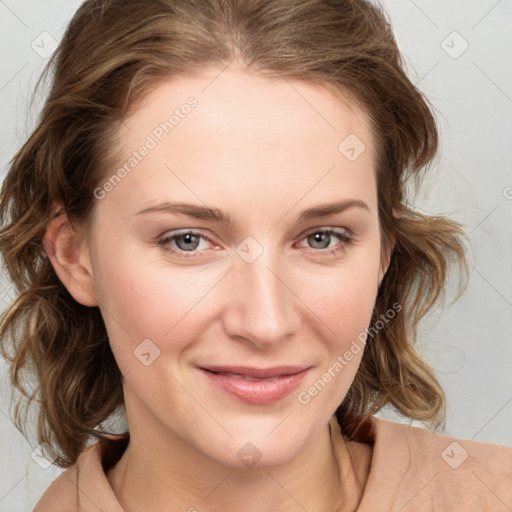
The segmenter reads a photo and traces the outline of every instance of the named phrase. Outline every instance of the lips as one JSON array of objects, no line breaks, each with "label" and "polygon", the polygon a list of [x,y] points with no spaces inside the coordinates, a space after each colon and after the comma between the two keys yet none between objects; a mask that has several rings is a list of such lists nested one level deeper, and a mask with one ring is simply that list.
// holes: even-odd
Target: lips
[{"label": "lips", "polygon": [[269,368],[256,368],[236,366],[210,366],[200,368],[202,374],[207,377],[208,382],[229,395],[252,405],[267,405],[283,399],[300,385],[310,367],[298,366],[284,366]]}]

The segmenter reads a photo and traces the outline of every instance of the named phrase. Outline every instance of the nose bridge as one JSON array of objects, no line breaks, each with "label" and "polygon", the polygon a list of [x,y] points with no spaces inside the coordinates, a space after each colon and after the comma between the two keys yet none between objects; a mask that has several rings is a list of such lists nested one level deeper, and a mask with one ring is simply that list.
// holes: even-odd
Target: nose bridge
[{"label": "nose bridge", "polygon": [[248,245],[244,246],[244,241],[237,250],[239,257],[236,262],[232,278],[232,284],[235,288],[234,294],[238,299],[228,327],[232,335],[242,336],[261,346],[275,344],[293,332],[298,328],[298,317],[294,307],[294,294],[286,285],[286,275],[283,255],[280,250],[270,246],[269,237],[265,246],[252,240],[246,240]]}]

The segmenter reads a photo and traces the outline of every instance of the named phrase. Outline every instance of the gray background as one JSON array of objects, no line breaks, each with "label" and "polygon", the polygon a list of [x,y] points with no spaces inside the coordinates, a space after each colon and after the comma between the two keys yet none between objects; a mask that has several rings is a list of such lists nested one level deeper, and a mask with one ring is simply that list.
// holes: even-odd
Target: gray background
[{"label": "gray background", "polygon": [[[435,311],[421,324],[419,349],[437,371],[448,397],[447,435],[512,446],[512,260],[512,143],[512,31],[512,0],[463,1],[390,0],[384,2],[408,66],[410,77],[428,96],[435,108],[441,131],[442,145],[439,157],[424,189],[414,204],[419,209],[428,213],[449,214],[466,226],[473,248],[469,256],[471,274],[468,288],[464,296],[450,308]],[[30,132],[37,112],[26,109],[30,94],[45,62],[45,53],[51,49],[51,37],[60,40],[65,25],[81,2],[74,0],[37,2],[20,0],[0,0],[0,50],[2,61],[0,80],[1,123],[0,130],[0,152],[2,180],[11,157]],[[0,361],[0,511],[28,511],[61,470],[52,466],[46,468],[32,453],[37,444],[34,438],[27,441],[14,427],[9,417],[9,392],[4,361]],[[4,308],[11,295],[8,282],[3,278],[0,287],[0,307]],[[404,421],[388,410],[383,417]]]}]

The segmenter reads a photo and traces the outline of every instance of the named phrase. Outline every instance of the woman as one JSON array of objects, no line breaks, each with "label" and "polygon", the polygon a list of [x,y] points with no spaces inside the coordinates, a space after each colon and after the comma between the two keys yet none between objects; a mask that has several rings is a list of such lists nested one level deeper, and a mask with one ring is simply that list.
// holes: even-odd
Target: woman
[{"label": "woman", "polygon": [[[19,372],[31,361],[39,386],[39,441],[56,447],[55,464],[68,469],[55,480],[37,504],[34,511],[284,510],[343,511],[506,510],[512,502],[512,449],[451,438],[427,430],[380,420],[373,415],[388,403],[408,417],[442,426],[446,400],[433,372],[413,348],[416,324],[443,295],[450,258],[466,269],[462,228],[453,220],[421,214],[407,206],[405,188],[411,178],[417,185],[437,150],[437,128],[427,101],[406,77],[397,47],[384,13],[365,1],[87,0],[77,12],[51,62],[53,85],[36,130],[14,159],[2,188],[0,248],[19,296],[4,315],[0,328],[4,356],[11,360],[13,383],[31,399]],[[118,436],[104,430],[108,420],[120,405],[125,407],[129,430]]]}]

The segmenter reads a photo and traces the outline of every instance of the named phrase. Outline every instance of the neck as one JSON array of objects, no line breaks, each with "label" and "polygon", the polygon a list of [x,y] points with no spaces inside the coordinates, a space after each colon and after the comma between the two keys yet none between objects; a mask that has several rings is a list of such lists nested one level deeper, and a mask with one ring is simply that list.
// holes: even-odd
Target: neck
[{"label": "neck", "polygon": [[194,448],[171,435],[161,437],[131,428],[129,444],[119,462],[107,472],[107,477],[125,512],[182,510],[192,512],[238,510],[249,512],[285,512],[302,509],[312,512],[329,510],[338,512],[355,510],[361,498],[369,468],[372,448],[358,443],[347,443],[334,418],[292,459],[280,465],[239,469],[225,466],[198,452]]}]

